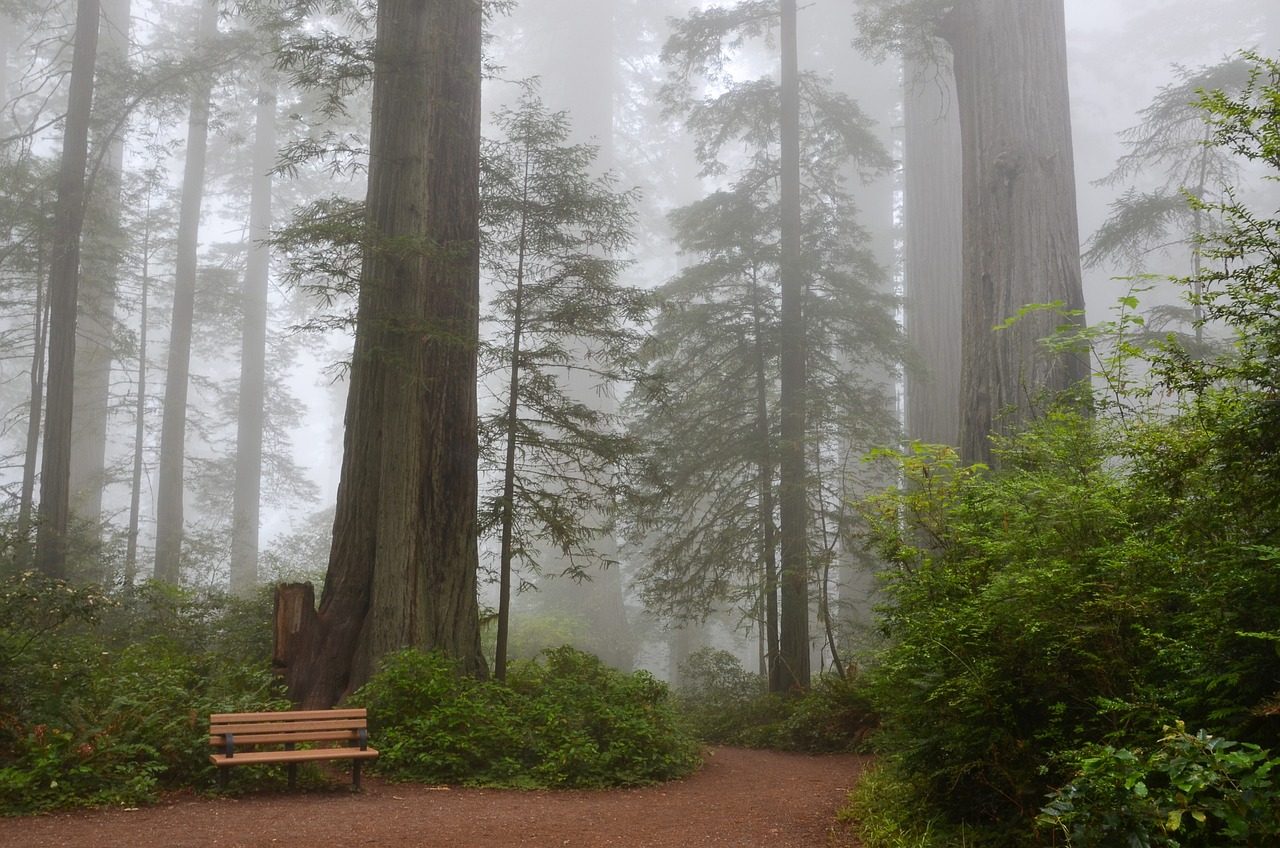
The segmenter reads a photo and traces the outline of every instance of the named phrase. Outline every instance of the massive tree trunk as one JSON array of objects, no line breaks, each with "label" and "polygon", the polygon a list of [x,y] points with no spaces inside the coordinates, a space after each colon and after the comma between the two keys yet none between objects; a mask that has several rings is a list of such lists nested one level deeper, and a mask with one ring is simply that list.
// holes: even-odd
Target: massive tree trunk
[{"label": "massive tree trunk", "polygon": [[407,646],[442,649],[475,674],[487,673],[480,645],[477,597],[477,482],[478,210],[481,8],[474,0],[381,0],[378,8],[367,216],[374,243],[366,252],[359,299],[343,461],[330,562],[318,615],[298,614],[296,627],[280,628],[277,656],[294,700],[306,707],[330,706],[369,678],[383,654]]},{"label": "massive tree trunk", "polygon": [[[173,584],[179,583],[181,550],[184,527],[184,475],[188,388],[196,281],[198,270],[198,234],[202,207],[212,80],[210,75],[201,73],[193,83],[177,238],[174,303],[172,312],[161,433],[159,473],[157,492],[157,529],[154,576],[157,581]],[[201,13],[196,42],[198,50],[211,44],[217,38],[217,4],[208,0],[200,0]]]},{"label": "massive tree trunk", "polygon": [[269,69],[264,67],[256,112],[250,209],[249,254],[245,274],[243,305],[244,310],[232,522],[232,551],[230,590],[237,595],[248,595],[258,583],[258,558],[265,394],[267,317],[270,250],[265,241],[270,235],[272,212],[271,198],[272,180],[270,172],[276,157],[276,93],[274,80]]},{"label": "massive tree trunk", "polygon": [[[103,489],[107,482],[106,467],[107,432],[110,397],[110,374],[115,355],[115,305],[123,235],[119,213],[124,150],[124,136],[113,126],[116,115],[109,114],[104,124],[117,132],[98,141],[105,149],[90,198],[92,212],[87,219],[85,237],[86,249],[79,297],[71,465],[72,508],[77,517],[95,526],[101,523]],[[121,77],[128,65],[128,40],[131,5],[129,0],[103,0],[99,69]],[[124,108],[121,103],[113,103],[112,109]]]},{"label": "massive tree trunk", "polygon": [[962,135],[964,216],[961,454],[966,461],[992,463],[991,433],[1009,434],[1029,422],[1051,397],[1076,386],[1089,375],[1086,356],[1051,352],[1040,342],[1064,322],[1061,316],[1045,309],[1028,315],[1008,329],[992,331],[1028,305],[1061,302],[1066,310],[1084,309],[1066,64],[1063,0],[967,0],[956,5],[944,23],[943,34],[952,49]]},{"label": "massive tree trunk", "polygon": [[780,481],[779,493],[781,566],[780,591],[779,657],[770,670],[770,691],[783,692],[806,689],[810,685],[809,580],[807,552],[809,513],[805,444],[806,418],[804,391],[806,380],[806,334],[802,303],[805,291],[800,252],[801,221],[800,192],[799,83],[795,0],[782,0],[780,37],[781,57],[780,189],[781,193],[781,328],[780,396],[781,414]]},{"label": "massive tree trunk", "polygon": [[76,320],[79,279],[80,243],[85,210],[86,170],[88,158],[88,132],[92,107],[100,9],[98,0],[78,0],[70,84],[57,191],[50,282],[49,364],[36,557],[37,566],[50,577],[67,577],[67,537],[70,515],[70,466]]},{"label": "massive tree trunk", "polygon": [[906,383],[906,428],[908,437],[930,443],[958,446],[961,366],[962,217],[961,142],[950,71],[934,65],[908,61],[904,75],[904,275],[906,298],[906,332],[911,343],[922,360],[922,375],[909,374]]}]

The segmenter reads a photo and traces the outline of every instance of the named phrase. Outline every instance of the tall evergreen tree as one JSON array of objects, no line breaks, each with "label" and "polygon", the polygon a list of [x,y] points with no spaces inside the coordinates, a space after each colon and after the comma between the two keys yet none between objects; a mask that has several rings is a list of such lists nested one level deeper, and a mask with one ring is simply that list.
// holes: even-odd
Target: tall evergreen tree
[{"label": "tall evergreen tree", "polygon": [[70,525],[70,470],[76,321],[80,268],[80,245],[85,209],[89,125],[91,117],[100,12],[99,0],[78,0],[68,99],[57,188],[50,282],[49,362],[45,428],[41,472],[40,520],[37,532],[36,560],[39,568],[51,577],[67,577],[67,536]]},{"label": "tall evergreen tree", "polygon": [[[172,584],[179,583],[184,523],[184,476],[192,331],[194,319],[200,221],[203,204],[211,95],[213,82],[211,70],[195,74],[192,81],[177,241],[174,300],[170,328],[160,449],[160,462],[157,492],[157,530],[154,573],[155,580]],[[218,36],[218,8],[215,0],[199,0],[200,13],[195,40],[195,52],[199,54],[209,49]]]},{"label": "tall evergreen tree", "polygon": [[[889,301],[875,290],[883,274],[863,246],[866,235],[853,223],[854,205],[845,186],[846,167],[885,168],[887,158],[857,106],[810,73],[740,83],[726,73],[725,45],[744,35],[762,35],[779,23],[777,4],[761,2],[695,13],[679,25],[664,54],[676,69],[664,96],[694,134],[705,175],[738,174],[724,189],[672,216],[681,248],[698,259],[663,292],[674,305],[659,322],[656,370],[674,380],[673,403],[655,397],[642,401],[640,427],[659,444],[652,487],[633,534],[644,541],[648,558],[644,578],[649,599],[678,614],[701,616],[722,601],[745,601],[769,632],[771,687],[784,692],[809,685],[808,590],[811,566],[821,562],[815,530],[825,497],[817,482],[837,478],[824,473],[855,444],[866,445],[867,427],[884,438],[889,431],[868,424],[890,406],[859,370],[870,364],[892,374],[899,351]],[[695,100],[690,83],[697,74],[724,92]],[[714,445],[690,438],[690,426],[716,441]],[[786,535],[788,519],[802,542]],[[795,179],[783,178],[792,165]]]},{"label": "tall evergreen tree", "polygon": [[230,585],[232,593],[247,594],[257,585],[261,482],[263,470],[263,440],[266,381],[267,328],[270,260],[269,238],[272,218],[272,172],[276,156],[276,80],[271,69],[263,68],[259,83],[255,122],[250,201],[249,254],[244,277],[243,320],[240,381],[238,401],[235,474],[232,516],[232,553]]},{"label": "tall evergreen tree", "polygon": [[361,275],[355,347],[351,365],[345,446],[329,567],[318,613],[305,592],[281,593],[277,609],[278,648],[292,698],[306,706],[329,706],[369,678],[384,653],[405,646],[441,649],[457,658],[468,672],[484,674],[477,599],[477,492],[478,202],[482,9],[474,0],[379,0],[373,64],[373,104],[367,213],[368,238]]},{"label": "tall evergreen tree", "polygon": [[574,577],[592,579],[594,569],[614,565],[594,543],[610,531],[603,519],[616,496],[619,475],[632,448],[617,426],[617,414],[580,398],[582,385],[607,401],[618,384],[637,377],[637,356],[651,295],[618,284],[622,261],[614,257],[629,245],[634,218],[632,193],[615,191],[610,176],[592,178],[589,172],[598,152],[594,146],[568,144],[570,125],[564,112],[549,113],[533,93],[527,93],[515,110],[502,110],[493,121],[501,137],[487,145],[482,182],[483,263],[496,287],[490,316],[498,336],[488,346],[483,369],[505,385],[494,412],[481,418],[482,447],[491,458],[497,490],[483,497],[482,528],[499,537],[499,600],[495,675],[505,676],[511,589],[519,566],[537,575],[549,564]]}]

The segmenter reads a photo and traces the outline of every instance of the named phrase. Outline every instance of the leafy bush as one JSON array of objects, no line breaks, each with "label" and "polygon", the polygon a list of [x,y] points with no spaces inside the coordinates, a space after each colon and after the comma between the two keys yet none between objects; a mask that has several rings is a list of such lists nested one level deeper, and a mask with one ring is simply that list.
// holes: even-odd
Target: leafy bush
[{"label": "leafy bush", "polygon": [[351,702],[368,708],[371,732],[382,754],[373,768],[392,779],[501,786],[581,788],[648,784],[685,775],[697,766],[697,745],[676,718],[666,686],[644,671],[626,675],[609,668],[596,658],[566,647],[544,652],[541,660],[512,663],[505,683],[476,680],[460,673],[454,663],[441,655],[410,650],[386,656],[377,675],[353,695]]},{"label": "leafy bush", "polygon": [[822,677],[801,698],[767,693],[762,676],[744,670],[736,657],[727,651],[705,648],[691,654],[681,668],[681,684],[676,702],[697,735],[706,742],[816,753],[846,752],[861,749],[878,720],[861,682],[855,678],[843,679],[829,674]]},{"label": "leafy bush", "polygon": [[27,573],[13,576],[0,587],[0,763],[0,808],[10,813],[32,812],[69,806],[152,801],[163,789],[212,783],[205,720],[210,712],[288,707],[276,695],[260,633],[270,625],[267,605],[198,598],[174,589],[148,586],[111,596],[92,586],[77,586]]},{"label": "leafy bush", "polygon": [[1280,763],[1257,745],[1236,743],[1201,731],[1193,736],[1181,724],[1169,728],[1152,754],[1104,745],[1086,750],[1080,759],[1078,777],[1055,794],[1038,821],[1067,835],[1069,846],[1128,845],[1137,848],[1228,848],[1232,846],[1271,846],[1280,842],[1280,789],[1271,773],[1280,769]]}]

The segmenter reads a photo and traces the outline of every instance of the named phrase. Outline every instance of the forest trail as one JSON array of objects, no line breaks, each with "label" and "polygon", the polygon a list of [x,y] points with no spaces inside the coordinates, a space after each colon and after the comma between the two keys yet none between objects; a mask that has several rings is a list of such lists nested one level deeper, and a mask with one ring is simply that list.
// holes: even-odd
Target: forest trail
[{"label": "forest trail", "polygon": [[[158,805],[135,810],[111,809],[0,819],[0,847],[24,848],[318,848],[377,846],[448,848],[507,848],[512,845],[545,848],[686,848],[690,846],[733,846],[737,848],[853,848],[859,844],[835,816],[870,758],[853,755],[816,756],[714,747],[707,752],[703,768],[685,780],[639,789],[604,791],[521,791],[449,788],[387,783],[367,777],[363,794],[350,794],[347,790],[249,793],[237,798],[202,798],[187,794],[170,797]],[[248,772],[232,779],[243,785],[254,779]]]}]

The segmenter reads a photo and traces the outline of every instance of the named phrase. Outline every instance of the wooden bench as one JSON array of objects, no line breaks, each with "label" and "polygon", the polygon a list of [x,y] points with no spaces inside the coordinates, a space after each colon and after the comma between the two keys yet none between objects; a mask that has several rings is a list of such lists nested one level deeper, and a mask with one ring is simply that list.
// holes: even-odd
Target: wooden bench
[{"label": "wooden bench", "polygon": [[[210,745],[219,751],[210,756],[211,762],[219,768],[219,784],[226,788],[230,766],[280,762],[288,765],[289,788],[295,787],[297,762],[337,759],[351,759],[353,786],[360,789],[361,764],[363,760],[377,758],[378,751],[368,747],[366,709],[336,709],[332,710],[214,714],[210,716]],[[297,748],[302,744],[315,744],[315,747]],[[344,747],[333,747],[333,743],[344,743]]]}]

